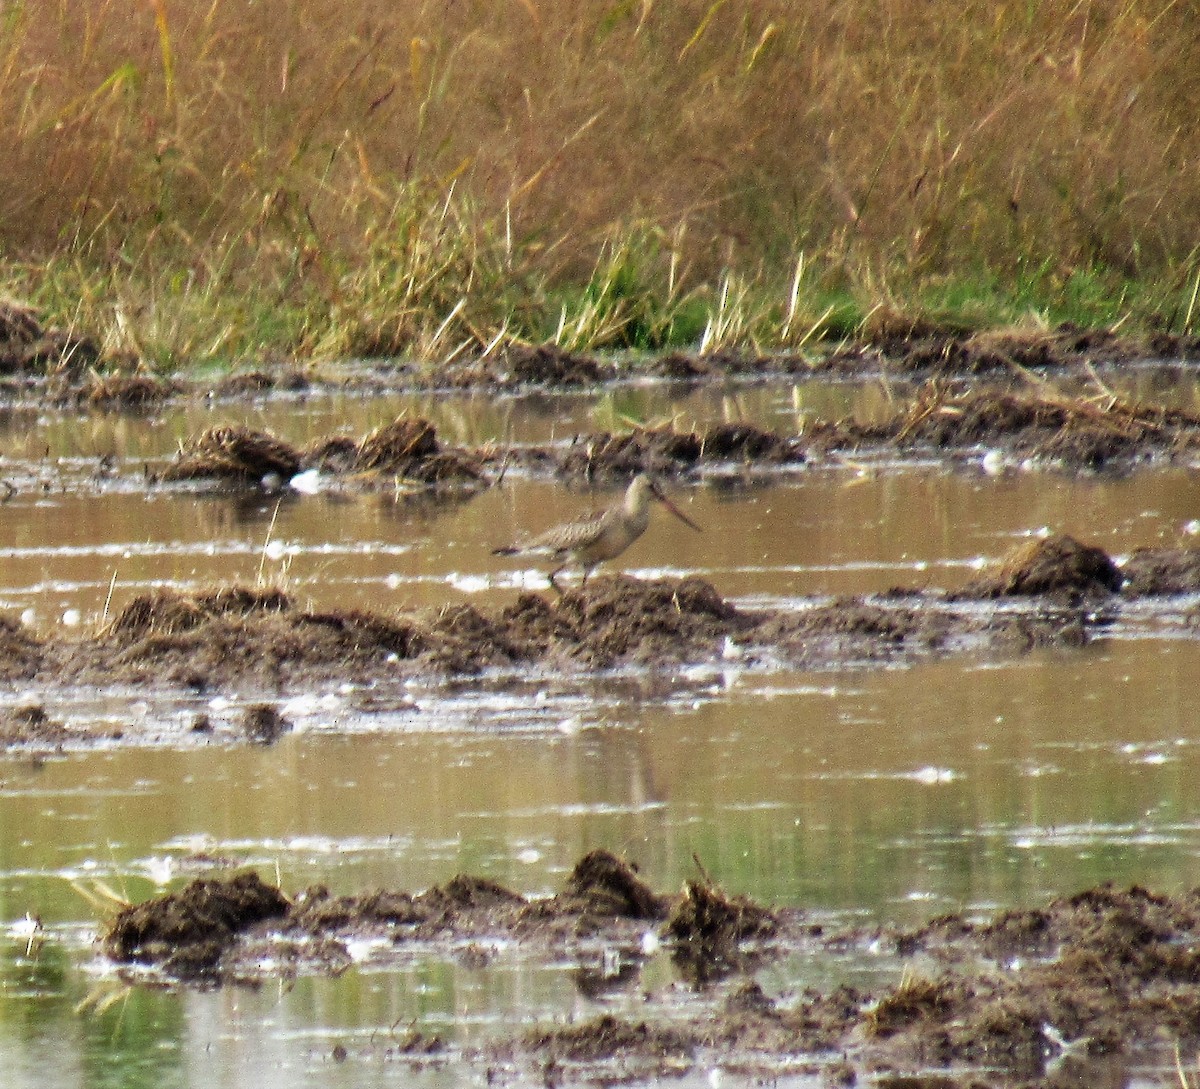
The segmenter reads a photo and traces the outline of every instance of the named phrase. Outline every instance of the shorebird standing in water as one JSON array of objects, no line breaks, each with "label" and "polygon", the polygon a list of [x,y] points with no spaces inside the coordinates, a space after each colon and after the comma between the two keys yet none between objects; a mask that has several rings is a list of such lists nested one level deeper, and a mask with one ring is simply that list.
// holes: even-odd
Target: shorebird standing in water
[{"label": "shorebird standing in water", "polygon": [[494,555],[546,555],[559,563],[549,575],[549,583],[557,592],[563,593],[554,578],[572,563],[582,568],[584,587],[592,569],[599,563],[617,557],[645,532],[649,519],[649,507],[651,499],[657,500],[688,526],[699,532],[700,528],[668,499],[656,480],[646,473],[640,473],[631,481],[622,501],[599,514],[556,527],[522,544],[493,549]]}]

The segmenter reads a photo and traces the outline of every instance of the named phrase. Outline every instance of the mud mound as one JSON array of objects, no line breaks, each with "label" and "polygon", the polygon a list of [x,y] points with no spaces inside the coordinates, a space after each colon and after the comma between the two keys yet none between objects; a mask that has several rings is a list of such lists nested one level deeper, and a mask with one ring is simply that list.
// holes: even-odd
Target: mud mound
[{"label": "mud mound", "polygon": [[31,677],[44,662],[44,645],[28,631],[18,618],[0,614],[0,680],[10,681]]},{"label": "mud mound", "polygon": [[1200,1008],[1192,990],[1200,962],[1200,892],[1169,898],[1135,886],[1124,891],[1108,884],[1055,900],[1045,909],[1003,913],[978,924],[957,915],[942,917],[911,936],[904,949],[959,950],[970,962],[980,956],[1027,961],[1022,970],[994,976],[947,972],[932,980],[907,979],[866,1014],[869,1029],[904,1046],[904,1053],[944,1062],[999,1063],[1035,1075],[1059,1046],[1052,1036],[1086,1042],[1092,1053],[1121,1052],[1164,1031],[1175,1037],[1193,1038]]},{"label": "mud mound", "polygon": [[100,347],[92,338],[44,327],[35,309],[12,299],[0,299],[0,373],[13,375],[37,371],[78,379],[96,365],[101,355]]},{"label": "mud mound", "polygon": [[283,365],[277,370],[255,370],[238,372],[227,375],[217,381],[214,391],[218,397],[232,398],[258,395],[278,390],[297,392],[310,388],[312,384],[310,377],[303,371],[289,365]]},{"label": "mud mound", "polygon": [[722,424],[707,429],[701,436],[701,457],[705,458],[773,463],[796,462],[803,461],[805,456],[797,440],[784,438],[749,424]]},{"label": "mud mound", "polygon": [[357,467],[364,471],[376,470],[393,471],[415,459],[426,458],[437,454],[440,450],[434,426],[425,419],[401,416],[391,423],[377,428],[362,439],[358,446]]},{"label": "mud mound", "polygon": [[[253,681],[277,691],[328,679],[367,684],[396,684],[416,675],[437,678],[477,676],[489,670],[504,671],[483,683],[499,683],[515,669],[554,670],[574,675],[617,667],[662,673],[683,662],[718,664],[737,659],[750,668],[781,661],[812,668],[904,660],[968,650],[1013,654],[1044,646],[1080,647],[1117,618],[1132,599],[1154,593],[1194,591],[1200,578],[1200,564],[1192,554],[1157,549],[1132,556],[1127,568],[1132,581],[1121,590],[1124,574],[1102,550],[1062,536],[1027,544],[997,568],[954,592],[898,588],[870,597],[844,597],[812,607],[786,610],[742,610],[725,600],[702,578],[639,580],[625,576],[599,577],[559,595],[523,593],[502,609],[462,604],[385,614],[358,610],[304,611],[280,591],[232,586],[194,594],[162,591],[138,595],[100,633],[38,642],[13,620],[0,619],[0,677],[46,679],[48,684],[176,684],[196,691]],[[245,723],[250,736],[274,736],[276,731]]]},{"label": "mud mound", "polygon": [[1180,410],[1136,404],[1108,396],[1102,400],[983,388],[951,394],[943,384],[932,383],[924,387],[904,415],[875,431],[877,439],[905,444],[927,444],[943,450],[986,445],[1003,447],[1023,456],[1055,461],[1075,468],[1100,469],[1113,461],[1134,459],[1151,450],[1169,452],[1195,448],[1200,442],[1200,416]]},{"label": "mud mound", "polygon": [[238,426],[212,427],[182,449],[176,461],[163,470],[158,479],[167,482],[207,479],[219,479],[239,483],[258,483],[271,476],[287,481],[301,469],[301,455],[295,448],[269,433]]},{"label": "mud mound", "polygon": [[449,911],[491,910],[500,907],[523,906],[526,902],[525,898],[494,881],[466,874],[458,874],[443,886],[434,886],[419,897],[418,901],[421,905],[442,913]]},{"label": "mud mound", "polygon": [[13,299],[0,299],[0,345],[28,344],[40,339],[44,334],[36,309]]},{"label": "mud mound", "polygon": [[353,466],[356,471],[384,473],[432,485],[448,483],[478,483],[484,479],[482,459],[458,451],[444,450],[437,439],[434,426],[425,419],[401,416],[391,423],[376,429],[362,439],[358,446]]},{"label": "mud mound", "polygon": [[391,423],[377,428],[357,442],[342,435],[316,440],[301,451],[270,434],[241,427],[213,427],[182,449],[176,460],[158,475],[160,481],[218,480],[234,484],[256,486],[268,480],[285,483],[302,469],[319,468],[326,472],[395,477],[430,486],[449,485],[476,485],[484,480],[485,457],[443,448],[438,441],[433,425],[424,419],[401,416]]},{"label": "mud mound", "polygon": [[437,910],[408,893],[388,890],[379,890],[351,896],[332,896],[324,886],[313,886],[297,896],[285,922],[281,928],[287,932],[302,932],[321,940],[335,932],[343,935],[378,932],[379,928],[416,927],[429,924],[438,914]]},{"label": "mud mound", "polygon": [[971,373],[977,374],[1016,368],[1035,370],[1067,366],[1072,356],[1066,345],[1039,332],[1030,332],[999,330],[972,334],[960,342],[964,362]]},{"label": "mud mound", "polygon": [[697,652],[725,636],[752,627],[756,622],[722,599],[713,586],[701,578],[667,579],[646,582],[623,576],[593,581],[585,591],[572,590],[563,594],[556,606],[560,614],[571,621],[580,639],[571,656],[597,667],[621,660],[638,662],[677,659]]},{"label": "mud mound", "polygon": [[907,654],[927,654],[940,652],[950,645],[952,639],[977,635],[987,628],[987,622],[971,617],[952,617],[942,610],[929,607],[932,602],[898,594],[896,603],[874,603],[861,597],[842,596],[831,602],[796,612],[771,613],[760,617],[761,623],[747,634],[745,641],[751,645],[775,648],[790,659],[813,664],[831,660],[885,661]]},{"label": "mud mound", "polygon": [[346,436],[330,436],[312,441],[301,452],[302,462],[305,469],[319,469],[326,472],[337,473],[350,473],[356,471],[359,457],[359,443]]},{"label": "mud mound", "polygon": [[293,729],[293,724],[270,704],[259,703],[248,706],[241,715],[240,724],[242,731],[251,742],[266,745],[273,744],[285,733]]},{"label": "mud mound", "polygon": [[[811,987],[773,997],[748,979],[714,1003],[711,991],[668,987],[638,992],[639,1017],[629,1020],[608,1015],[579,1024],[535,1029],[461,1053],[464,1062],[503,1078],[507,1067],[534,1061],[547,1083],[644,1082],[724,1068],[761,1082],[798,1069],[836,1085],[888,1076],[888,1084],[927,1084],[929,1069],[954,1068],[937,1084],[1100,1084],[1087,1068],[1072,1068],[1094,1056],[1131,1055],[1145,1061],[1147,1045],[1193,1046],[1200,1023],[1200,889],[1173,896],[1107,884],[1055,899],[1042,908],[998,912],[984,919],[960,913],[942,916],[913,931],[861,927],[837,932],[810,924],[794,909],[772,911],[722,892],[706,877],[687,886],[660,932],[673,943],[672,957],[687,979],[700,984],[765,942],[773,952],[826,956],[870,949],[873,956],[895,956],[900,982],[873,992],[842,985],[825,992]],[[585,932],[562,926],[559,918],[488,880],[464,875],[419,896],[383,891],[335,899],[322,886],[308,890],[293,903],[249,872],[225,881],[199,880],[174,893],[122,911],[104,931],[103,948],[118,963],[151,963],[183,982],[203,984],[307,971],[341,972],[351,964],[342,940],[353,935],[370,941],[376,957],[412,957],[409,938],[429,943],[434,957],[461,957],[465,939],[509,936],[555,965],[574,960],[582,991],[592,986],[586,968],[599,943],[627,969],[620,982],[638,988],[645,922],[591,911]],[[565,891],[626,885],[631,876],[613,856],[600,850],[579,861]],[[418,1056],[432,1052],[429,1038],[411,1032],[398,1051]],[[678,951],[700,949],[699,972]]]},{"label": "mud mound", "polygon": [[810,451],[823,453],[874,448],[899,450],[932,448],[942,453],[958,453],[986,448],[1003,451],[1018,460],[1034,459],[1077,471],[1095,471],[1110,468],[1129,468],[1151,457],[1191,456],[1200,446],[1200,414],[1128,401],[1109,394],[1089,398],[1056,393],[1047,383],[1033,391],[995,384],[959,390],[940,378],[924,385],[906,408],[890,420],[876,424],[821,420],[812,421],[803,432]]},{"label": "mud mound", "polygon": [[604,432],[579,436],[557,459],[557,471],[563,476],[619,476],[628,478],[640,472],[650,472],[663,475],[673,475],[693,466],[700,457],[701,445],[699,437],[692,433],[680,433],[668,428],[640,429],[621,435]]},{"label": "mud mound", "polygon": [[567,352],[551,344],[535,346],[515,345],[506,349],[501,356],[502,373],[511,381],[522,384],[552,385],[557,386],[594,384],[612,376],[612,370],[592,358]]},{"label": "mud mound", "polygon": [[392,672],[392,663],[417,656],[424,646],[424,635],[411,624],[357,611],[313,613],[292,609],[267,609],[244,613],[206,611],[202,608],[174,631],[154,631],[142,638],[120,637],[110,641],[116,654],[105,654],[105,643],[98,644],[90,655],[86,646],[77,647],[74,663],[86,677],[98,673],[135,683],[156,678],[159,682],[178,683],[201,690],[240,678],[256,678],[278,686],[291,679],[349,675],[364,668],[381,675]]},{"label": "mud mound", "polygon": [[522,641],[519,634],[508,627],[503,618],[486,614],[469,604],[448,606],[422,615],[423,651],[426,662],[434,669],[452,673],[473,674],[489,667],[535,659],[537,652]]},{"label": "mud mound", "polygon": [[28,704],[6,710],[0,714],[0,747],[20,746],[49,747],[58,747],[80,737],[78,733],[67,729],[62,722],[52,719],[41,704]]},{"label": "mud mound", "polygon": [[214,974],[225,952],[234,945],[239,934],[265,919],[282,919],[290,908],[287,900],[278,889],[263,883],[256,873],[246,872],[226,880],[196,879],[178,893],[168,894],[122,910],[108,926],[101,938],[107,955],[117,962],[157,963],[165,973],[185,978]]},{"label": "mud mound", "polygon": [[[415,658],[426,650],[427,639],[418,628],[410,622],[360,610],[296,614],[292,626],[305,633],[318,632],[327,637],[324,641],[331,642],[337,653],[345,654],[347,649],[352,648],[374,658],[378,653],[400,660]],[[351,660],[359,655],[348,655],[346,660]]]},{"label": "mud mound", "polygon": [[649,366],[652,373],[665,378],[684,381],[693,380],[712,374],[715,369],[709,359],[701,355],[693,355],[681,352],[670,352],[651,360]]},{"label": "mud mound", "polygon": [[100,634],[100,638],[111,638],[128,647],[152,635],[169,636],[192,630],[214,617],[231,616],[246,616],[260,612],[284,612],[291,608],[291,600],[280,590],[251,588],[233,585],[191,595],[169,590],[154,591],[135,597]]},{"label": "mud mound", "polygon": [[621,576],[591,580],[586,589],[570,590],[552,601],[535,594],[522,594],[515,603],[494,614],[464,604],[428,611],[417,616],[422,662],[429,667],[454,673],[475,674],[486,668],[521,663],[560,663],[591,668],[608,668],[619,663],[668,662],[710,653],[715,639],[753,627],[756,621],[724,601],[710,584],[699,579],[643,581]]},{"label": "mud mound", "polygon": [[910,373],[931,372],[948,378],[1029,370],[1066,370],[1079,365],[1113,363],[1135,359],[1193,359],[1200,348],[1200,338],[1157,333],[1141,337],[1120,337],[1106,330],[1084,330],[1068,323],[1053,331],[1002,329],[975,332],[891,312],[881,320],[873,317],[864,330],[861,341],[835,351],[825,363],[843,369],[856,363],[860,370],[874,352],[882,356],[889,369]]},{"label": "mud mound", "polygon": [[743,942],[759,942],[776,937],[780,924],[773,913],[743,897],[730,897],[707,879],[700,881],[687,881],[683,897],[674,907],[664,927],[664,935],[674,942],[673,959],[685,977],[697,983],[705,983],[751,963],[753,958],[745,955],[740,947]]},{"label": "mud mound", "polygon": [[150,375],[140,374],[129,375],[119,374],[102,375],[93,373],[82,389],[82,399],[90,408],[125,411],[144,411],[158,407],[179,389],[175,384]]},{"label": "mud mound", "polygon": [[934,982],[919,978],[912,978],[904,981],[897,987],[884,995],[867,1014],[867,1030],[870,1035],[881,1038],[886,1038],[922,1020],[944,1017],[947,1010],[951,1008],[950,987],[946,981]]},{"label": "mud mound", "polygon": [[1010,596],[1049,595],[1064,596],[1074,600],[1114,594],[1121,589],[1125,577],[1112,559],[1100,548],[1081,544],[1070,536],[1060,535],[1030,542],[1018,548],[1004,560],[996,572],[972,581],[955,596],[959,598],[994,598]]},{"label": "mud mound", "polygon": [[1121,568],[1125,581],[1124,591],[1131,596],[1144,595],[1167,595],[1200,592],[1200,550],[1190,549],[1183,550],[1175,549],[1140,548],[1133,551]]},{"label": "mud mound", "polygon": [[578,862],[572,871],[562,892],[555,898],[556,908],[572,913],[636,919],[655,920],[666,917],[668,903],[666,899],[655,894],[638,878],[636,868],[603,849],[592,851]]},{"label": "mud mound", "polygon": [[[696,1042],[686,1034],[661,1026],[655,1026],[645,1022],[629,1023],[606,1014],[594,1020],[562,1029],[529,1031],[519,1042],[517,1050],[535,1054],[539,1059],[548,1063],[568,1062],[573,1063],[599,1062],[616,1058],[660,1061],[666,1059],[690,1056],[696,1048]],[[512,1056],[512,1048],[499,1048],[495,1054]]]},{"label": "mud mound", "polygon": [[319,939],[340,936],[377,933],[381,927],[391,931],[403,927],[403,935],[393,933],[394,939],[432,940],[449,935],[461,937],[512,932],[527,902],[525,898],[497,883],[484,878],[463,874],[417,895],[387,890],[378,890],[361,895],[333,897],[322,885],[308,889],[297,898],[283,928],[290,932],[299,931]]},{"label": "mud mound", "polygon": [[631,477],[642,471],[674,476],[702,462],[733,460],[777,464],[802,462],[806,456],[802,440],[784,438],[748,424],[726,424],[714,426],[701,433],[675,431],[672,427],[640,428],[625,434],[604,432],[578,436],[563,454],[550,450],[532,452],[541,459],[554,461],[558,474],[566,476],[604,477],[609,476]]},{"label": "mud mound", "polygon": [[819,606],[802,614],[791,626],[795,635],[847,636],[896,643],[927,631],[929,618],[915,609],[867,604],[857,597],[843,596],[826,605]]},{"label": "mud mound", "polygon": [[[1089,947],[1103,961],[1095,967],[1103,972],[1121,965],[1135,967],[1139,974],[1162,972],[1178,962],[1172,956],[1162,960],[1163,950],[1183,936],[1200,936],[1200,889],[1175,897],[1159,895],[1137,885],[1124,890],[1108,883],[1055,899],[1043,908],[1002,911],[979,923],[956,914],[933,919],[923,928],[904,934],[899,942],[907,953],[962,945],[983,950],[990,958],[1003,959],[1022,956],[1043,959],[1070,955]],[[1177,953],[1193,957],[1187,946],[1179,946]]]}]

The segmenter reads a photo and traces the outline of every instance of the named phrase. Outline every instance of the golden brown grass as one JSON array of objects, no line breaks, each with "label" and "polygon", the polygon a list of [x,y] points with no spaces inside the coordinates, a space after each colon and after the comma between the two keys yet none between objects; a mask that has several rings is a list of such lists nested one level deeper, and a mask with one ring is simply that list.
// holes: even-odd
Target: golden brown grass
[{"label": "golden brown grass", "polygon": [[704,337],[709,347],[810,337],[840,291],[857,297],[861,310],[966,276],[1037,304],[1082,270],[1110,294],[1125,279],[1155,286],[1164,320],[1200,322],[1187,300],[1195,285],[1200,219],[1200,50],[1192,5],[1164,0],[1023,3],[728,0],[516,0],[502,5],[460,0],[205,0],[65,0],[7,5],[0,17],[0,138],[8,156],[0,181],[0,247],[8,283],[82,322],[102,325],[114,347],[214,356],[266,345],[322,353],[411,351],[436,359],[509,337],[555,337],[572,348]]}]

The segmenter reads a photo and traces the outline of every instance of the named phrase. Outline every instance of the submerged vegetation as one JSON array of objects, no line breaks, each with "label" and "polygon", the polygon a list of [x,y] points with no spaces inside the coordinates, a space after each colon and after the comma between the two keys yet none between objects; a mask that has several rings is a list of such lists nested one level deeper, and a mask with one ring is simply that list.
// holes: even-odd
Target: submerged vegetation
[{"label": "submerged vegetation", "polygon": [[1191,7],[1168,0],[920,5],[831,0],[819,4],[521,0],[507,5],[425,0],[215,0],[207,4],[106,0],[46,6],[17,1],[0,13],[0,132],[8,155],[0,183],[0,291],[33,302],[53,324],[94,334],[109,357],[133,357],[161,367],[241,356],[409,355],[432,361],[549,340],[568,350],[691,346],[707,351],[788,348],[925,319],[962,327],[1060,324],[1200,332],[1200,209],[1194,181],[1200,156],[1200,50]]}]

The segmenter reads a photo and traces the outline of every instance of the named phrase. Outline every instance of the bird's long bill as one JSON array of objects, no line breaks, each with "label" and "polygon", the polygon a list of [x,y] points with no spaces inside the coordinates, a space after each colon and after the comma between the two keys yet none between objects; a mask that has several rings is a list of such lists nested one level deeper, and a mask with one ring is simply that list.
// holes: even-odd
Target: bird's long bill
[{"label": "bird's long bill", "polygon": [[656,491],[656,497],[673,515],[697,532],[702,532],[702,528],[694,522],[678,508],[674,504],[667,496],[660,491]]}]

